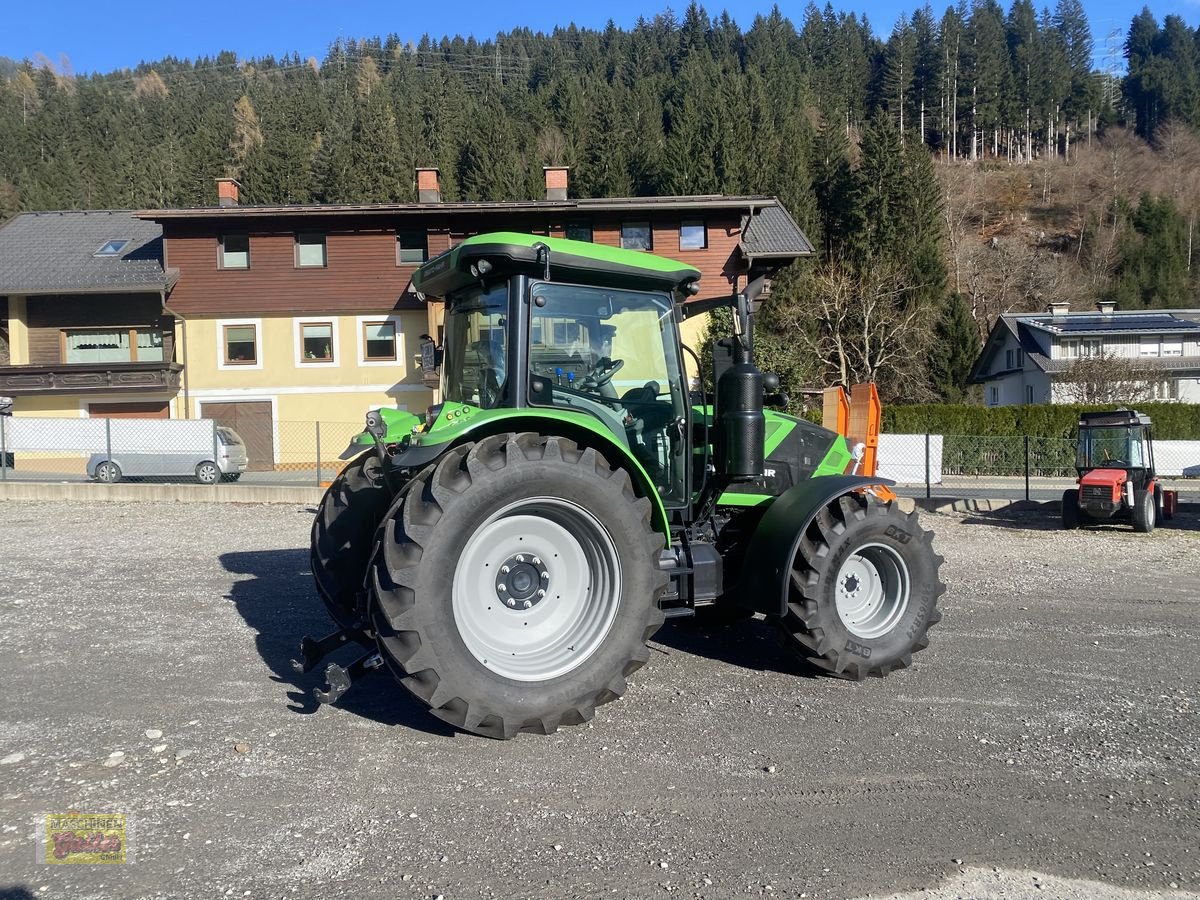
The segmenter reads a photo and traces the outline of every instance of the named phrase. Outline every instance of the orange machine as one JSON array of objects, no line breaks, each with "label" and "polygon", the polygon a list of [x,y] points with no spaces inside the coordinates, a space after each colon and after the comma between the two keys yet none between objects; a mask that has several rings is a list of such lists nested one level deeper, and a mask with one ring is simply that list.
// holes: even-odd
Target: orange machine
[{"label": "orange machine", "polygon": [[[845,436],[857,460],[854,473],[872,477],[876,472],[882,408],[874,382],[852,385],[849,397],[841,386],[826,388],[823,393],[823,407],[822,426]],[[896,498],[895,493],[881,484],[873,489],[881,499],[889,501]],[[861,444],[861,455],[856,449]]]}]

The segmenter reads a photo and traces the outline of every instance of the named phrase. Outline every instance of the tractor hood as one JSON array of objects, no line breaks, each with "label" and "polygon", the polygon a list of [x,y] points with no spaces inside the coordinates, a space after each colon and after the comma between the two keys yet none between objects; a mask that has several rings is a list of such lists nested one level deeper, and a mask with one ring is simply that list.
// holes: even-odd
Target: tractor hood
[{"label": "tractor hood", "polygon": [[[1120,489],[1128,479],[1128,474],[1126,470],[1117,468],[1099,468],[1088,471],[1078,480],[1081,486],[1105,487]],[[1117,496],[1115,489],[1113,496]]]}]

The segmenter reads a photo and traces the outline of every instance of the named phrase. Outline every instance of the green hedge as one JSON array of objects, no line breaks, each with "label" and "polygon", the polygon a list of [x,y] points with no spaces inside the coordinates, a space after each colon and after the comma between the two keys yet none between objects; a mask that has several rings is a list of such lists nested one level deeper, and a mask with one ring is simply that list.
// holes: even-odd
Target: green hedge
[{"label": "green hedge", "polygon": [[[1049,438],[1072,438],[1081,412],[1114,408],[1076,405],[1033,405],[994,407],[940,404],[884,406],[882,429],[885,433],[990,436],[1026,435]],[[1200,404],[1148,403],[1136,405],[1137,410],[1150,416],[1153,423],[1155,438],[1167,440],[1200,440]]]}]

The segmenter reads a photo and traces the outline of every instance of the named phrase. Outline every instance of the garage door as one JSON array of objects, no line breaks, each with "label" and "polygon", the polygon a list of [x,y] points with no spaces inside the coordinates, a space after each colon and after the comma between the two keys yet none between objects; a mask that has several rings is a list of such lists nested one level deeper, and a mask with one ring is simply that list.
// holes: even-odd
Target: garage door
[{"label": "garage door", "polygon": [[170,419],[169,404],[166,400],[159,402],[124,402],[102,403],[88,403],[88,410],[89,416],[95,418],[137,418]]},{"label": "garage door", "polygon": [[201,404],[201,417],[214,419],[219,425],[231,428],[238,433],[246,444],[250,471],[271,471],[274,467],[274,447],[271,403],[263,401],[245,401],[241,402],[205,402]]}]

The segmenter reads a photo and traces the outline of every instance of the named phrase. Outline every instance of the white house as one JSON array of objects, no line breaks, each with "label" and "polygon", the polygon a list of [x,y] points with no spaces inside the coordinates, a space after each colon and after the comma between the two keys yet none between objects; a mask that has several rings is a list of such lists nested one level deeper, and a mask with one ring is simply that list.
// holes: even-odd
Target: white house
[{"label": "white house", "polygon": [[1156,400],[1200,403],[1200,309],[1117,311],[1112,303],[1100,302],[1096,311],[1070,312],[1066,303],[1054,303],[1046,313],[1013,313],[1002,315],[991,331],[971,374],[970,382],[983,385],[985,404],[991,406],[1069,402],[1069,389],[1062,382],[1078,360],[1101,355],[1130,362],[1135,369],[1145,371],[1144,382]]}]

